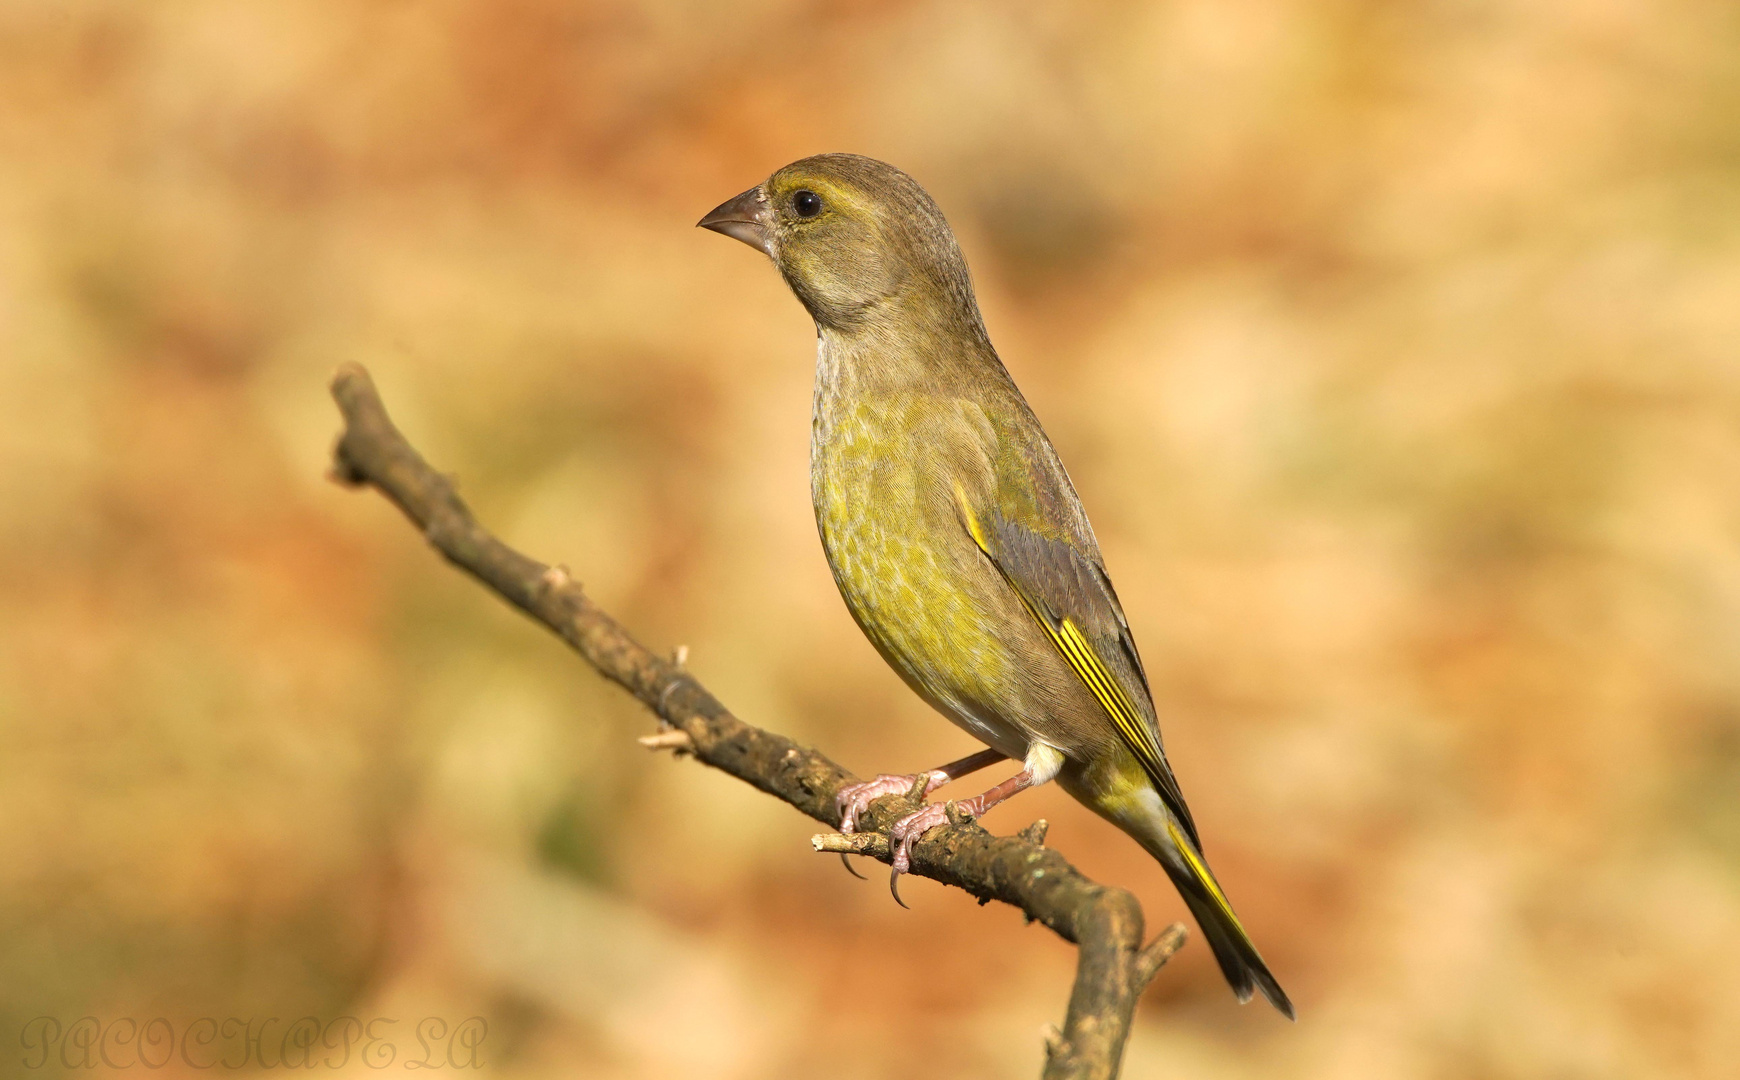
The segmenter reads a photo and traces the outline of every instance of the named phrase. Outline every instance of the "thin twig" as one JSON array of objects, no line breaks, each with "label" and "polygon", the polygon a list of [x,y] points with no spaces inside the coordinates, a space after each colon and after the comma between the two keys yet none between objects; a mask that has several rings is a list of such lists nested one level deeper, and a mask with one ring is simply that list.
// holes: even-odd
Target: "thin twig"
[{"label": "thin twig", "polygon": [[[737,719],[683,668],[686,649],[665,660],[643,647],[619,623],[591,602],[565,568],[544,565],[507,546],[478,524],[447,478],[430,467],[392,424],[367,371],[347,364],[335,374],[331,390],[347,424],[334,449],[334,478],[351,486],[373,486],[399,507],[443,557],[558,634],[603,675],[641,700],[670,730],[641,742],[674,749],[679,731],[689,741],[682,749],[832,827],[838,824],[834,794],[853,777],[821,753]],[[977,824],[964,821],[929,833],[913,850],[911,872],[1017,908],[1079,947],[1078,968],[1063,1028],[1046,1041],[1045,1079],[1104,1080],[1117,1076],[1137,997],[1184,939],[1184,927],[1176,924],[1143,948],[1143,912],[1130,892],[1093,883],[1043,843],[1043,824],[1037,823],[1019,837],[994,837]],[[911,796],[881,798],[861,817],[858,835],[822,834],[812,840],[817,850],[850,852],[889,861],[887,829],[898,817],[916,810],[922,799]]]},{"label": "thin twig", "polygon": [[886,833],[870,832],[859,832],[850,834],[834,833],[817,834],[811,838],[812,847],[819,852],[824,852],[867,856],[887,861],[890,855],[890,841]]},{"label": "thin twig", "polygon": [[691,751],[694,744],[686,731],[674,728],[653,734],[639,737],[637,741],[640,745],[650,750]]}]

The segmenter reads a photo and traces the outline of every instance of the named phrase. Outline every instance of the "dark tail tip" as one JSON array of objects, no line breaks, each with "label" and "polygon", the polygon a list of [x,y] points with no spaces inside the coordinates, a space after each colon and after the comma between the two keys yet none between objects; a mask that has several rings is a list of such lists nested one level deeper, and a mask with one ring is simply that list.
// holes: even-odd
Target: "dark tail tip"
[{"label": "dark tail tip", "polygon": [[1271,1005],[1291,1022],[1297,1019],[1294,1007],[1288,996],[1265,966],[1264,967],[1259,959],[1258,966],[1253,972],[1258,986]]},{"label": "dark tail tip", "polygon": [[1206,898],[1194,895],[1194,891],[1181,886],[1180,890],[1203,932],[1226,980],[1241,1003],[1248,1002],[1257,990],[1287,1019],[1297,1021],[1294,1006],[1249,939],[1236,928],[1222,923],[1219,910]]}]

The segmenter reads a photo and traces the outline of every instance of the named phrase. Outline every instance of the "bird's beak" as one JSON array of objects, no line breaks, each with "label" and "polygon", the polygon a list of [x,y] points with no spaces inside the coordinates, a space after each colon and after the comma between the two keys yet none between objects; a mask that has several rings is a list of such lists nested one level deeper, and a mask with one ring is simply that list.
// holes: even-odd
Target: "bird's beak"
[{"label": "bird's beak", "polygon": [[771,235],[768,226],[768,205],[759,185],[723,203],[711,211],[698,222],[698,227],[706,228],[737,239],[771,256]]}]

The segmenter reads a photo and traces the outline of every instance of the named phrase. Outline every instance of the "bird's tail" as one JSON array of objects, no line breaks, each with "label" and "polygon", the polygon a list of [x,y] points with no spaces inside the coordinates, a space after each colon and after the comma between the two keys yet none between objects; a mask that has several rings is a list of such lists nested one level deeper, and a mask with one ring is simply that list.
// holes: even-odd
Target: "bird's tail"
[{"label": "bird's tail", "polygon": [[1296,1018],[1293,1005],[1261,957],[1254,943],[1243,927],[1202,856],[1177,824],[1168,819],[1166,828],[1173,851],[1162,854],[1160,861],[1197,921],[1226,979],[1241,1003],[1249,1000],[1255,990],[1259,990],[1274,1007],[1289,1019]]}]

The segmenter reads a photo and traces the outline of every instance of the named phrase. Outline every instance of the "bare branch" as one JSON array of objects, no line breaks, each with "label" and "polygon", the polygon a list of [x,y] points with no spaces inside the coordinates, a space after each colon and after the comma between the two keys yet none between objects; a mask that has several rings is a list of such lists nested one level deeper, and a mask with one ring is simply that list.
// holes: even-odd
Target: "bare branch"
[{"label": "bare branch", "polygon": [[[399,507],[443,557],[561,636],[601,674],[641,700],[670,730],[640,741],[652,747],[677,749],[679,732],[696,758],[788,803],[817,821],[836,826],[835,792],[853,777],[821,753],[737,719],[683,668],[686,648],[665,659],[649,651],[587,597],[565,568],[547,566],[508,547],[478,524],[447,478],[430,467],[393,426],[366,370],[346,364],[335,375],[331,390],[347,425],[335,446],[333,478],[351,486],[373,486]],[[1014,906],[1079,948],[1078,969],[1064,1025],[1046,1044],[1045,1079],[1106,1080],[1117,1075],[1137,996],[1184,939],[1184,927],[1175,925],[1144,949],[1142,910],[1130,892],[1093,883],[1043,843],[1044,823],[1033,824],[1019,837],[994,837],[974,822],[962,821],[929,833],[913,850],[912,873],[963,889],[983,901],[995,900]],[[844,851],[889,861],[888,826],[922,804],[912,795],[879,799],[864,815],[859,835],[821,834],[811,841],[819,851]]]},{"label": "bare branch", "polygon": [[1175,922],[1139,952],[1135,960],[1135,976],[1138,993],[1148,985],[1172,956],[1184,945],[1188,935],[1186,927],[1181,923]]}]

